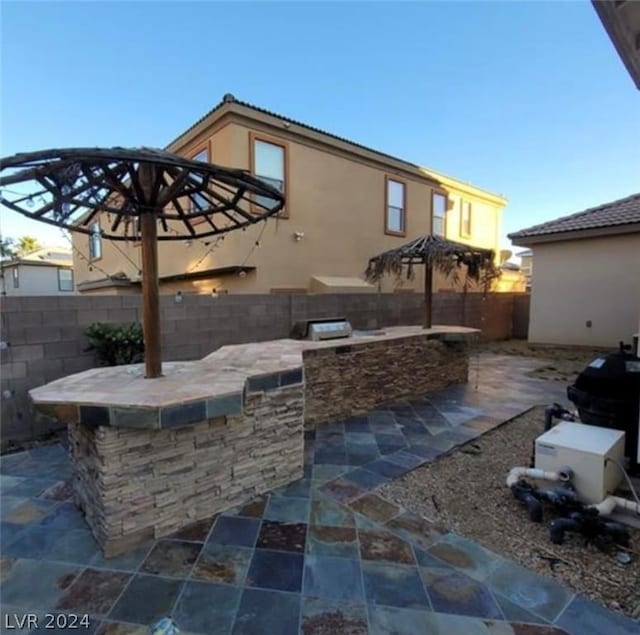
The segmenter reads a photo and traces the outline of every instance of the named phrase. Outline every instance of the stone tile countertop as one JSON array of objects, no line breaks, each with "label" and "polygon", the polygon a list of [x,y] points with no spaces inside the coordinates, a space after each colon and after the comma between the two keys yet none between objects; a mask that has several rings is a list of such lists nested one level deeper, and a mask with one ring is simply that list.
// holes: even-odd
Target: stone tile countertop
[{"label": "stone tile countertop", "polygon": [[[47,406],[79,406],[88,419],[97,419],[92,422],[100,425],[105,416],[97,411],[111,410],[110,424],[127,427],[161,427],[160,417],[148,411],[206,404],[205,409],[192,408],[194,417],[205,413],[207,417],[238,413],[238,405],[241,411],[244,392],[256,392],[302,382],[302,359],[304,351],[334,349],[345,346],[359,346],[391,340],[418,336],[447,341],[471,340],[478,336],[479,330],[453,326],[435,326],[428,330],[418,326],[401,326],[371,331],[355,332],[353,337],[321,341],[283,339],[264,342],[225,346],[198,361],[163,362],[163,377],[144,379],[144,366],[140,364],[97,368],[68,376],[31,390],[29,395],[40,410]],[[143,424],[142,420],[148,420],[151,414],[150,424]]]}]

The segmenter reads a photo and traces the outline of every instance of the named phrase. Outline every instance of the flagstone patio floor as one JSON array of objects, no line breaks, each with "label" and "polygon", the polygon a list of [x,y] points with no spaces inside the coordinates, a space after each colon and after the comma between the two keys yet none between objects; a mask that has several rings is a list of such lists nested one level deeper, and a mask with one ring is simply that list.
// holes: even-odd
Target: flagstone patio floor
[{"label": "flagstone patio floor", "polygon": [[[365,415],[332,422],[306,434],[304,479],[114,559],[104,560],[80,512],[73,505],[68,483],[71,468],[65,448],[56,444],[1,457],[1,567],[2,633],[48,632],[111,635],[142,635],[159,618],[171,615],[183,634],[232,635],[367,635],[628,635],[640,632],[640,624],[603,608],[550,579],[536,574],[377,496],[375,488],[474,438],[535,405],[566,401],[564,385],[526,377],[541,360],[485,354],[473,359],[469,383],[417,399],[381,407]],[[15,616],[37,614],[39,628],[16,628]],[[70,628],[71,616],[89,615],[89,627]],[[45,613],[60,615],[58,628],[46,629]]]}]

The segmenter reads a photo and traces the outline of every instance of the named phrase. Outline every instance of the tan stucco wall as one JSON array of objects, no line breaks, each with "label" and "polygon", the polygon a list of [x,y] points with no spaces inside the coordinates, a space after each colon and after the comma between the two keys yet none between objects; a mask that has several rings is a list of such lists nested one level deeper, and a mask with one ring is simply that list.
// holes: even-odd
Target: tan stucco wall
[{"label": "tan stucco wall", "polygon": [[[208,293],[213,285],[235,293],[269,292],[280,289],[308,289],[312,276],[361,276],[370,257],[382,251],[393,248],[431,230],[431,197],[433,189],[445,190],[452,198],[446,226],[449,238],[499,251],[500,218],[503,201],[465,185],[464,198],[472,202],[472,235],[461,239],[459,216],[461,193],[430,175],[405,171],[390,163],[387,167],[361,156],[349,156],[345,151],[261,122],[235,117],[220,121],[202,131],[200,135],[173,149],[176,153],[190,156],[208,144],[213,162],[230,167],[250,169],[250,131],[287,144],[288,152],[287,218],[269,221],[226,236],[223,243],[203,259],[209,249],[200,242],[164,242],[159,245],[159,272],[161,276],[238,264],[254,265],[257,269],[243,278],[233,275],[214,281],[181,284],[181,288]],[[130,261],[103,239],[103,257],[90,272],[86,262],[76,256],[76,278],[78,283],[122,271],[133,279],[137,279],[141,248],[125,243],[118,244]],[[388,236],[384,233],[385,175],[406,182],[407,237]],[[417,267],[415,280],[401,283],[402,288],[423,289],[423,267]],[[84,255],[88,252],[87,236],[75,235],[74,240]],[[451,288],[451,283],[436,276],[433,289]],[[382,291],[395,289],[396,280],[384,280]],[[173,292],[179,284],[162,285],[161,293]],[[294,232],[304,232],[304,239],[294,240]],[[254,246],[260,236],[260,247]]]},{"label": "tan stucco wall", "polygon": [[[539,244],[534,246],[536,267],[532,290],[529,337],[531,343],[551,343],[573,345],[616,346],[621,339],[630,344],[632,334],[638,329],[640,288],[640,233],[598,238]],[[590,328],[585,325],[589,319],[593,323]]]}]

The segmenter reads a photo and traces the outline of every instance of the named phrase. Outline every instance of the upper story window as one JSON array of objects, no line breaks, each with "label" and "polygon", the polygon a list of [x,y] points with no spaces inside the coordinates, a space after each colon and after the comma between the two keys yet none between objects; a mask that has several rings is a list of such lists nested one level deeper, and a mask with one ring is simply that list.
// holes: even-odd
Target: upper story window
[{"label": "upper story window", "polygon": [[101,231],[100,222],[96,221],[90,225],[89,248],[89,256],[90,260],[99,260],[102,256]]},{"label": "upper story window", "polygon": [[386,199],[385,222],[385,232],[389,234],[398,235],[405,235],[406,231],[406,184],[403,182],[388,178],[386,182]]},{"label": "upper story window", "polygon": [[[190,198],[189,207],[190,213],[209,206],[206,198],[200,194],[195,194],[192,200]],[[209,152],[206,147],[190,158],[193,160],[208,163],[209,161]],[[197,224],[204,221],[204,218],[198,218],[191,222]],[[193,178],[201,182],[197,175],[193,175]]]},{"label": "upper story window", "polygon": [[74,287],[73,278],[73,271],[70,269],[66,269],[58,268],[58,286],[60,291],[73,291]]},{"label": "upper story window", "polygon": [[461,208],[460,235],[462,236],[469,237],[471,234],[471,218],[472,212],[471,207],[471,203],[463,200],[461,204]]},{"label": "upper story window", "polygon": [[443,193],[434,191],[432,195],[432,235],[441,237],[445,237],[446,231],[446,222],[447,196]]},{"label": "upper story window", "polygon": [[[252,146],[252,171],[255,176],[285,194],[287,165],[286,146],[281,144],[276,143],[252,136],[251,140]],[[273,199],[266,197],[255,196],[253,201],[268,208],[273,206]],[[284,210],[278,216],[285,217],[289,215]]]},{"label": "upper story window", "polygon": [[19,288],[19,267],[15,265],[12,269],[12,273],[13,287],[15,288]]}]

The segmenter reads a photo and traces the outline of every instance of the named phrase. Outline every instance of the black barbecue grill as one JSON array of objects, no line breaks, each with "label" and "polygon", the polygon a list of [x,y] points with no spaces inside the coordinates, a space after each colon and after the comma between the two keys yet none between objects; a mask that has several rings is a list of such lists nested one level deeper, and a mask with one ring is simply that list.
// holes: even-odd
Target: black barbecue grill
[{"label": "black barbecue grill", "polygon": [[576,405],[582,423],[625,431],[625,454],[629,461],[629,471],[638,472],[637,454],[638,450],[640,387],[640,359],[630,352],[630,348],[621,342],[618,351],[594,359],[579,375],[575,383],[567,388],[568,399]]}]

